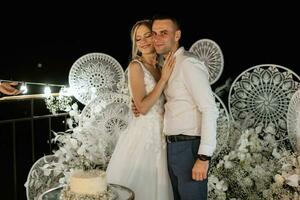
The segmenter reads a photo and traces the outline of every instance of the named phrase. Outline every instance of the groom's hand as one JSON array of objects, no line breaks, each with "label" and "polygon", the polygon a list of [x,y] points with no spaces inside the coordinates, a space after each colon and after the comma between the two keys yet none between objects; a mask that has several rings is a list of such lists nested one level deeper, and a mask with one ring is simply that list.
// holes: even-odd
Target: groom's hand
[{"label": "groom's hand", "polygon": [[193,167],[192,172],[192,179],[196,181],[202,181],[206,179],[207,179],[208,170],[209,166],[209,161],[207,160],[208,161],[203,161],[199,159],[197,159]]},{"label": "groom's hand", "polygon": [[132,102],[131,106],[132,105],[131,107],[132,111],[133,112],[135,117],[139,117],[140,115],[140,113],[135,105],[133,99]]}]

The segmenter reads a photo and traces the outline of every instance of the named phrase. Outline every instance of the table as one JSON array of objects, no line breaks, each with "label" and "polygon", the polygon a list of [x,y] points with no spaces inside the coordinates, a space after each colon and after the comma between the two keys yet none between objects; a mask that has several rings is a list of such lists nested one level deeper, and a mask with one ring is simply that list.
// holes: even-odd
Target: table
[{"label": "table", "polygon": [[[120,185],[114,184],[108,184],[111,188],[113,190],[117,192],[118,194],[118,199],[116,200],[134,200],[134,192],[130,189],[126,187]],[[60,195],[61,191],[62,190],[64,186],[58,186],[60,187],[53,188],[43,193],[38,199],[39,200],[59,200]]]}]

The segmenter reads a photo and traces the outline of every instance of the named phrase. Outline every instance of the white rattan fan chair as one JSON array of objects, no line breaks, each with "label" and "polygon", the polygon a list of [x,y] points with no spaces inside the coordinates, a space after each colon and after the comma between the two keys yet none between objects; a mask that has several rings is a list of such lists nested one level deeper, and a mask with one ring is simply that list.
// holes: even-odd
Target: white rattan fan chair
[{"label": "white rattan fan chair", "polygon": [[69,73],[69,84],[74,94],[74,97],[83,104],[85,105],[97,96],[101,96],[102,92],[114,92],[118,93],[124,86],[125,82],[125,78],[123,69],[119,62],[115,59],[107,54],[101,53],[89,53],[79,58],[72,66]]},{"label": "white rattan fan chair", "polygon": [[209,73],[209,78],[210,84],[212,84],[216,82],[220,77],[223,71],[224,63],[223,53],[222,53],[221,49],[217,43],[212,40],[208,39],[201,39],[197,41],[190,47],[189,51],[196,55],[200,60],[204,62],[205,66],[207,66]]},{"label": "white rattan fan chair", "polygon": [[57,157],[53,155],[47,155],[43,157],[42,157],[35,162],[32,166],[27,177],[27,180],[25,184],[26,190],[27,200],[37,200],[41,194],[50,189],[56,187],[60,185],[59,180],[61,178],[64,176],[63,173],[60,173],[56,174],[52,171],[48,171],[49,175],[44,173],[48,173],[43,170],[44,165],[45,165],[52,162],[56,162]]},{"label": "white rattan fan chair", "polygon": [[219,116],[217,120],[217,142],[216,149],[213,155],[212,159],[217,158],[219,153],[220,153],[227,144],[228,142],[230,131],[230,119],[229,114],[225,105],[221,99],[214,93],[215,99],[216,97],[216,102],[219,112]]},{"label": "white rattan fan chair", "polygon": [[228,101],[229,105],[229,112],[234,121],[243,121],[250,116],[252,116],[251,120],[249,120],[249,126],[255,127],[262,124],[264,128],[271,124],[276,130],[275,137],[283,146],[290,145],[287,135],[287,125],[286,118],[288,110],[288,105],[293,94],[297,91],[300,86],[300,79],[298,75],[291,70],[285,67],[273,64],[262,64],[250,68],[241,73],[232,84],[229,93]]},{"label": "white rattan fan chair", "polygon": [[297,90],[292,97],[290,102],[289,104],[287,116],[287,126],[289,138],[292,145],[294,151],[300,151],[300,90]]}]

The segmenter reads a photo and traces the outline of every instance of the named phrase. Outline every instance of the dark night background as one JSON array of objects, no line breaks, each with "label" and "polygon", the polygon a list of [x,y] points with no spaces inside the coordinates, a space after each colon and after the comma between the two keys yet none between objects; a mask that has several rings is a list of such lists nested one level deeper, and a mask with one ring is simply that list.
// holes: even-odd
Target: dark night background
[{"label": "dark night background", "polygon": [[[237,4],[233,6],[220,4],[210,5],[199,2],[199,6],[181,6],[174,2],[167,8],[164,4],[163,8],[158,9],[158,5],[149,1],[147,5],[128,3],[126,10],[123,5],[116,3],[120,10],[118,11],[112,6],[85,4],[85,6],[78,5],[74,8],[49,5],[29,9],[16,9],[9,14],[2,14],[1,55],[0,53],[1,64],[0,79],[10,79],[14,80],[60,84],[68,84],[68,73],[72,65],[79,57],[92,52],[100,52],[108,54],[119,61],[123,68],[127,68],[131,46],[129,33],[132,25],[138,20],[151,17],[154,13],[167,11],[178,17],[182,23],[182,36],[181,43],[187,50],[196,41],[203,38],[213,39],[222,48],[225,63],[222,77],[214,86],[222,85],[226,79],[230,76],[234,79],[243,71],[250,67],[260,64],[278,64],[289,68],[300,74],[299,64],[298,47],[300,43],[299,24],[300,14],[292,4],[288,6],[271,3],[266,5],[260,4]],[[156,9],[146,8],[152,6]]]},{"label": "dark night background", "polygon": [[[276,3],[272,2],[258,3],[254,5],[246,2],[227,5],[211,1],[212,3],[202,2],[192,3],[175,1],[165,5],[151,1],[146,1],[122,3],[112,2],[111,6],[100,1],[96,4],[70,2],[72,6],[47,4],[31,6],[21,4],[1,7],[0,14],[0,50],[0,79],[58,84],[68,84],[68,73],[73,63],[80,57],[88,53],[97,52],[105,53],[115,58],[125,70],[128,64],[131,46],[130,37],[131,26],[138,20],[151,18],[153,14],[167,11],[180,19],[182,23],[182,35],[181,44],[188,50],[193,43],[200,39],[206,38],[214,40],[220,47],[223,53],[225,62],[222,77],[212,86],[215,88],[224,84],[226,79],[230,77],[234,80],[239,74],[250,67],[261,64],[276,64],[289,68],[300,76],[300,61],[299,57],[300,33],[299,23],[300,13],[295,5],[280,2]],[[2,158],[7,165],[0,164],[0,177],[4,177],[6,199],[25,199],[24,183],[32,163],[30,150],[32,144],[30,126],[25,123],[19,123],[15,138],[9,134],[10,127],[6,125],[0,126],[0,135]],[[0,102],[0,120],[22,117],[26,117],[30,114],[26,109],[30,102],[22,102],[16,107],[12,103]],[[38,134],[35,139],[35,160],[50,151],[47,145],[47,131],[37,126],[39,125],[47,127],[47,121],[42,121],[35,124]],[[18,195],[12,195],[13,189],[13,172],[11,168],[13,161],[11,149],[13,144],[16,140],[17,184]],[[36,107],[35,114],[45,114],[45,108],[43,102],[38,102]],[[57,127],[61,126],[61,121],[57,120]],[[226,101],[227,96],[222,100]]]}]

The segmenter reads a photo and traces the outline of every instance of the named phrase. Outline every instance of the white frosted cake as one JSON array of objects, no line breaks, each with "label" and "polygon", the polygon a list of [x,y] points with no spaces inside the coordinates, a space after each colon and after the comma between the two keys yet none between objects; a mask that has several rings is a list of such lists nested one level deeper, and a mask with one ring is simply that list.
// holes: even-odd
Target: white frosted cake
[{"label": "white frosted cake", "polygon": [[108,187],[107,183],[106,174],[104,171],[100,170],[91,170],[89,171],[77,171],[73,172],[70,178],[70,181],[68,186],[63,189],[60,199],[63,200],[82,200],[86,199],[93,200],[113,200],[117,198],[117,193],[112,190]]},{"label": "white frosted cake", "polygon": [[80,194],[92,194],[103,193],[107,191],[107,183],[106,174],[104,171],[96,170],[92,170],[87,172],[85,171],[78,171],[74,172],[70,178],[70,191]]}]

